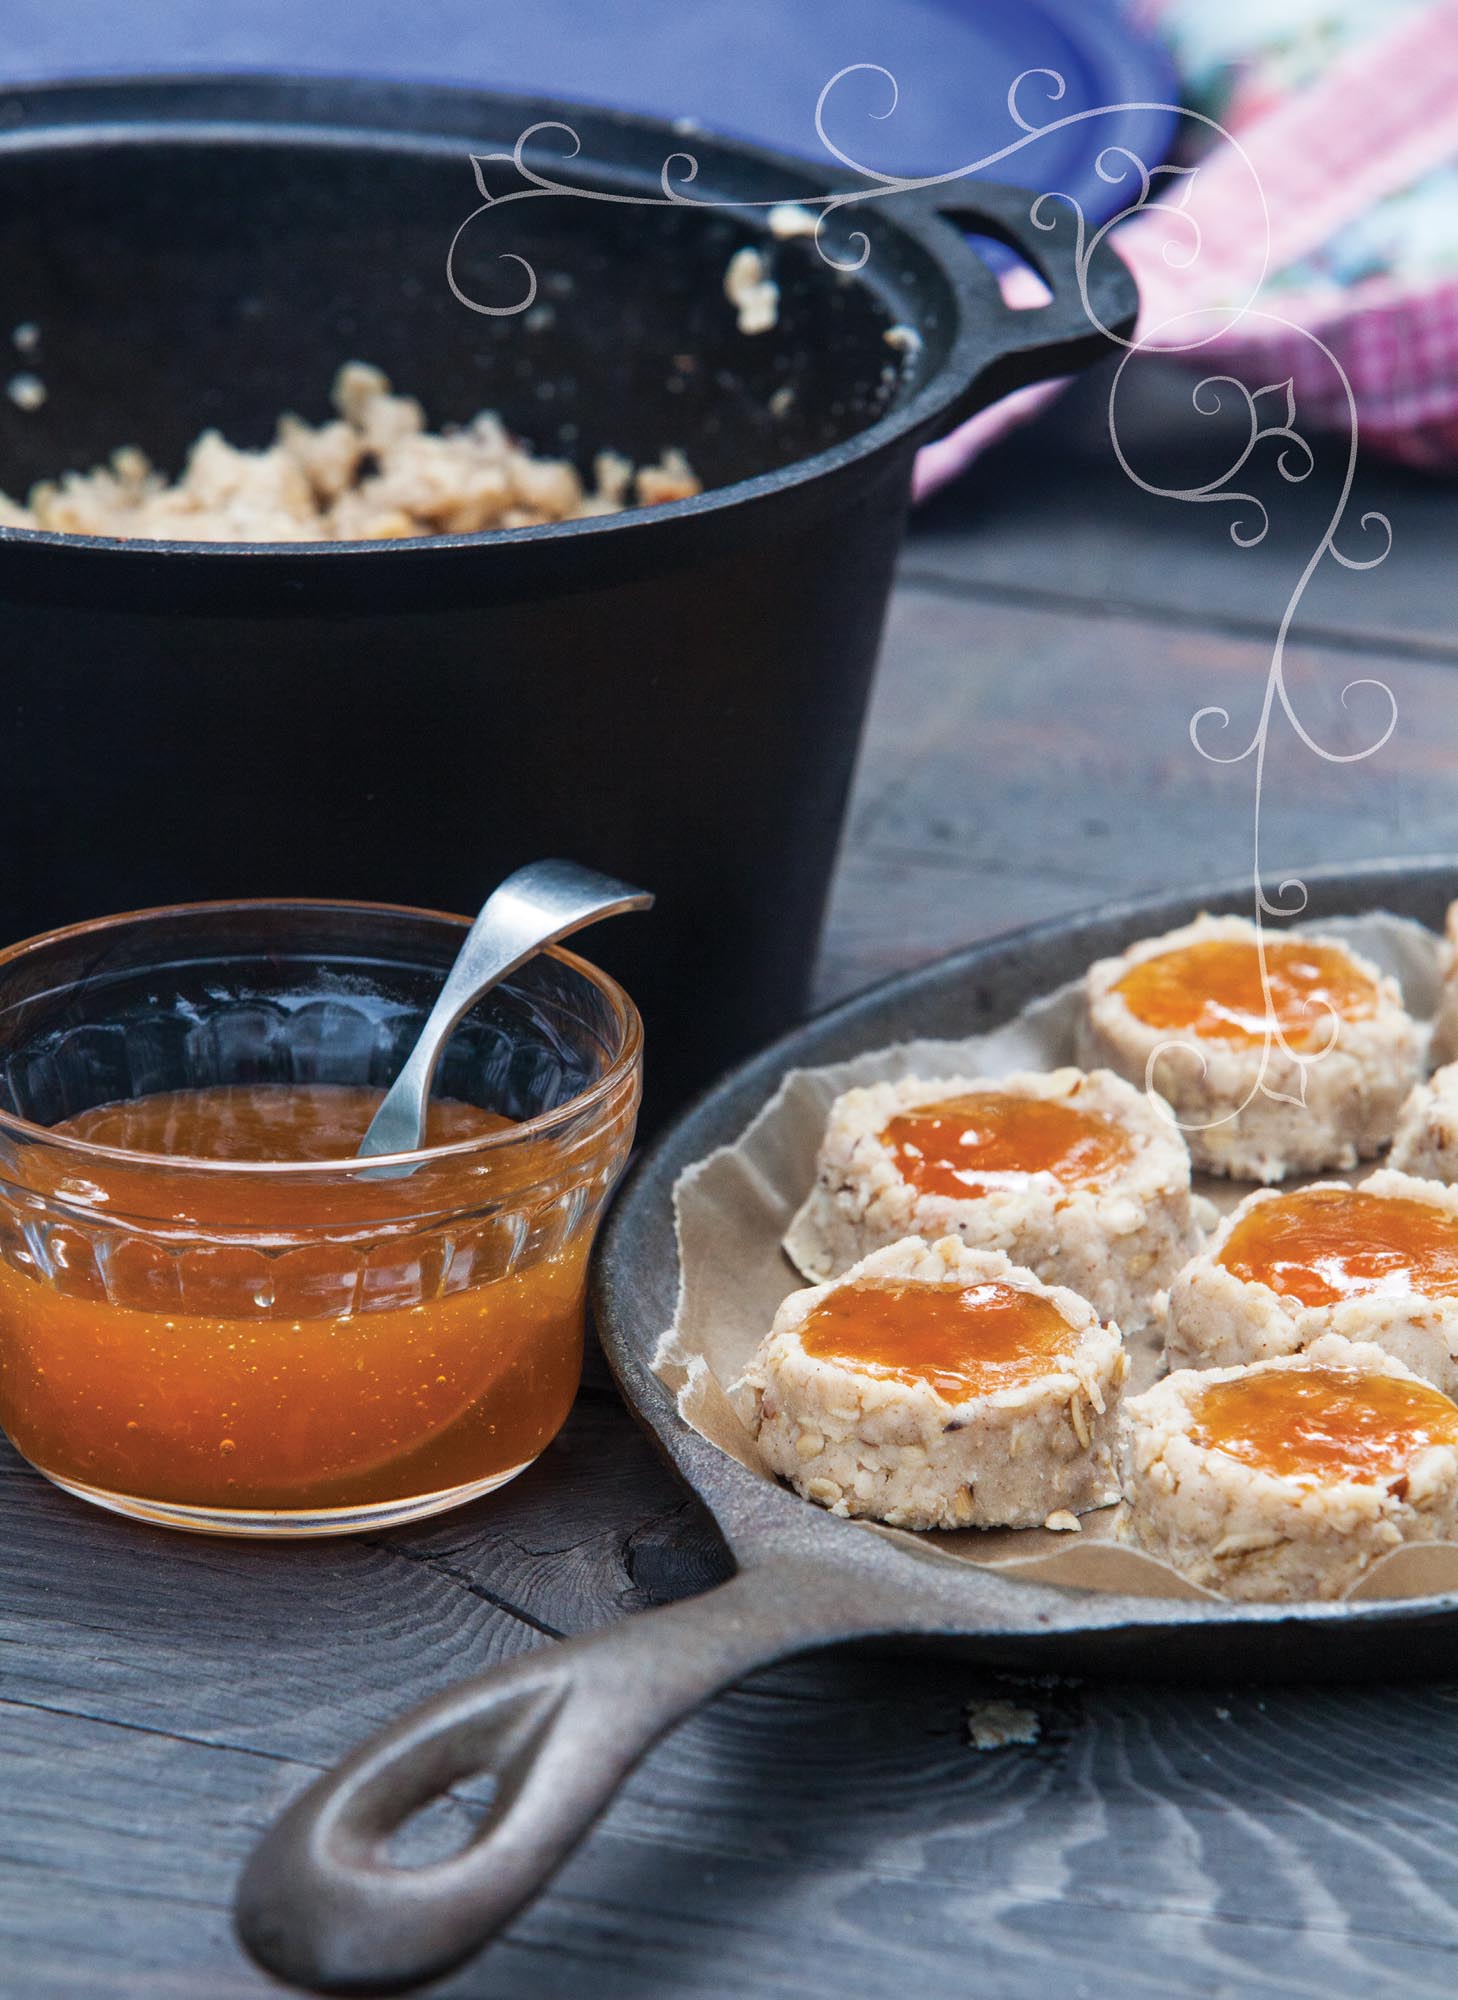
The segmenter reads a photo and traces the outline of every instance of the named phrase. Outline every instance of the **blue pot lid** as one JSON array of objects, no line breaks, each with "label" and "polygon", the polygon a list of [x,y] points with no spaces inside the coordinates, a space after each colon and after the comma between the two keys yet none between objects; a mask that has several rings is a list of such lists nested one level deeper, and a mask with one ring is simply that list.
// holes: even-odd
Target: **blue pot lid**
[{"label": "blue pot lid", "polygon": [[890,118],[886,80],[867,73],[847,75],[833,92],[826,119],[836,141],[856,160],[878,171],[934,174],[965,163],[1015,137],[1006,92],[1020,72],[1044,66],[1065,78],[1066,95],[1050,105],[1030,78],[1018,101],[1034,121],[1106,104],[1134,107],[1039,138],[996,170],[997,178],[1075,194],[1091,219],[1102,219],[1128,197],[1097,178],[1093,160],[1103,144],[1127,144],[1151,167],[1165,156],[1174,120],[1155,107],[1175,97],[1170,65],[1159,45],[1132,30],[1113,0],[700,0],[444,0],[414,7],[391,0],[237,0],[154,0],[145,8],[118,8],[113,0],[10,0],[6,46],[0,53],[0,82],[112,73],[258,69],[396,77],[556,95],[694,122],[821,162],[826,156],[814,128],[815,100],[831,76],[854,65],[879,64],[895,74],[901,101]]}]

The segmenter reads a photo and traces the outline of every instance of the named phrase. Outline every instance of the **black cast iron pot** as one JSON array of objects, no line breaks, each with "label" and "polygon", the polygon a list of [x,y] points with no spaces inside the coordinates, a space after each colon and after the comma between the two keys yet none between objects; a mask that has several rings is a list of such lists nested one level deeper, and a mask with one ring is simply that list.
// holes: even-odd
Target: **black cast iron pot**
[{"label": "black cast iron pot", "polygon": [[[564,853],[657,890],[656,918],[602,939],[602,955],[639,1000],[649,1025],[653,1102],[659,1110],[801,1011],[918,446],[1014,386],[1085,365],[1106,345],[1079,296],[1070,222],[1047,234],[1030,227],[1027,193],[955,183],[941,193],[956,221],[1016,244],[1055,291],[1047,309],[1014,315],[959,233],[924,201],[867,199],[831,218],[825,241],[843,262],[863,229],[870,255],[855,275],[838,274],[809,241],[770,239],[766,206],[835,185],[812,166],[634,118],[512,97],[335,81],[234,79],[107,83],[8,91],[0,108],[0,329],[34,322],[40,346],[15,362],[47,387],[38,410],[0,397],[0,486],[10,493],[134,441],[171,472],[204,426],[257,447],[285,408],[322,419],[335,367],[353,356],[381,364],[439,425],[491,407],[537,448],[587,460],[607,446],[644,460],[681,445],[710,490],[695,499],[585,523],[410,542],[255,546],[104,542],[10,530],[0,533],[1,935],[9,938],[105,911],[181,899],[286,893],[388,899],[468,911],[507,870],[540,853]],[[477,216],[457,245],[456,283],[479,304],[511,305],[534,266],[539,294],[531,313],[472,312],[447,286],[447,247],[481,198],[470,156],[502,152],[544,118],[573,128],[539,135],[526,157],[559,180],[653,204],[536,195]],[[733,250],[767,242],[782,301],[775,330],[746,337],[722,289]],[[1086,274],[1097,319],[1126,332],[1135,296],[1121,264],[1102,251]],[[699,163],[683,203],[662,201],[664,161],[689,148]],[[883,336],[910,326],[922,345],[907,367]],[[493,193],[525,184],[514,167],[483,168]]]}]

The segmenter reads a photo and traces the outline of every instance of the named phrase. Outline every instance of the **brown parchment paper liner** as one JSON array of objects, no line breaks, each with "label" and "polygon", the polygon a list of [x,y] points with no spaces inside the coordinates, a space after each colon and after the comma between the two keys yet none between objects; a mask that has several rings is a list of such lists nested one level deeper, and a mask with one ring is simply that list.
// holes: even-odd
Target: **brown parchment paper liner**
[{"label": "brown parchment paper liner", "polygon": [[[830,1104],[844,1090],[902,1076],[994,1076],[1071,1064],[1079,988],[1072,983],[1030,1004],[1015,1020],[990,1033],[960,1041],[919,1040],[864,1054],[837,1065],[788,1072],[778,1092],[737,1141],[684,1170],[674,1191],[681,1288],[673,1323],[660,1339],[653,1364],[687,1423],[761,1478],[771,1479],[731,1390],[799,1275],[791,1258],[798,1250],[813,1269],[813,1244],[781,1243],[814,1179],[816,1154]],[[1213,1596],[1156,1560],[1113,1539],[1117,1507],[1084,1516],[1078,1534],[1037,1529],[916,1532],[851,1521],[845,1526],[886,1536],[923,1557],[972,1562],[1040,1581],[1151,1596],[1191,1599]],[[1306,927],[1344,940],[1398,979],[1410,1012],[1422,1023],[1431,1022],[1439,991],[1438,938],[1411,920],[1374,913]],[[1458,1589],[1458,1544],[1405,1545],[1375,1564],[1349,1593],[1352,1598],[1398,1598]],[[1161,1370],[1158,1326],[1131,1341],[1130,1394],[1148,1385]],[[1249,1184],[1198,1177],[1197,1190],[1225,1213],[1249,1191]]]}]

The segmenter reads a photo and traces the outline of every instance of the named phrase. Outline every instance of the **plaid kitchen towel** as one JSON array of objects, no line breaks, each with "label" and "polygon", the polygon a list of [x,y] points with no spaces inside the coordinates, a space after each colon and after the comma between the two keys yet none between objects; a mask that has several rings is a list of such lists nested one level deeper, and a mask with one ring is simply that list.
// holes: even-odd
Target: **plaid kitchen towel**
[{"label": "plaid kitchen towel", "polygon": [[[1458,0],[1439,0],[1353,47],[1314,81],[1268,108],[1188,169],[1155,177],[1162,198],[1118,229],[1116,241],[1141,286],[1140,339],[1153,349],[1179,352],[1204,371],[1235,374],[1250,388],[1290,380],[1302,427],[1346,430],[1350,417],[1345,372],[1364,445],[1434,471],[1458,467],[1458,272],[1378,272],[1347,286],[1319,275],[1306,282],[1278,282],[1375,205],[1458,159]],[[928,491],[1061,391],[1051,383],[1011,396],[920,455],[917,490]],[[1021,300],[1031,297],[1025,273]]]}]

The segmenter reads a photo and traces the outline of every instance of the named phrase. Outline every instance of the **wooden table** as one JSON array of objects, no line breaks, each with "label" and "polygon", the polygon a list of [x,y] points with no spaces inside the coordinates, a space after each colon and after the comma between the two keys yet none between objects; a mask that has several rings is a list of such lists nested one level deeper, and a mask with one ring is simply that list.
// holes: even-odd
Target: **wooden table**
[{"label": "wooden table", "polygon": [[[657,1749],[551,1890],[487,1955],[436,1990],[454,2000],[626,2000],[626,1996],[981,1996],[985,2000],[1448,1996],[1458,1971],[1458,1689],[1408,1680],[1422,1662],[1396,1656],[1387,1687],[1181,1693],[1155,1686],[1001,1685],[955,1663],[826,1655],[763,1674],[702,1712]],[[258,1834],[315,1773],[404,1706],[491,1663],[711,1583],[726,1567],[711,1527],[657,1462],[595,1360],[567,1429],[535,1469],[481,1508],[381,1539],[271,1548],[171,1537],[94,1515],[0,1453],[0,2000],[242,2000],[275,1991],[234,1945],[228,1912],[235,1873]],[[1250,854],[1250,767],[1204,764],[1185,734],[1190,713],[1212,701],[1253,725],[1276,617],[1334,490],[1331,470],[1286,495],[1267,543],[1242,555],[1226,537],[1227,513],[1141,495],[1112,462],[1096,382],[923,513],[908,544],[823,954],[822,998],[989,932],[1121,893],[1242,871]],[[1280,739],[1265,800],[1269,865],[1458,848],[1458,633],[1452,624],[1456,511],[1450,490],[1365,467],[1357,499],[1389,510],[1398,542],[1386,567],[1363,577],[1327,565],[1300,618],[1288,677],[1311,729],[1354,748],[1363,718],[1339,703],[1345,681],[1377,673],[1398,694],[1398,735],[1372,763],[1334,768]],[[1188,483],[1213,469],[1183,378],[1157,377],[1143,393],[1139,442],[1164,483]],[[967,1706],[1000,1698],[1037,1717],[1037,1742],[987,1751],[969,1745]],[[459,1839],[468,1809],[447,1804],[418,1839]]]}]

